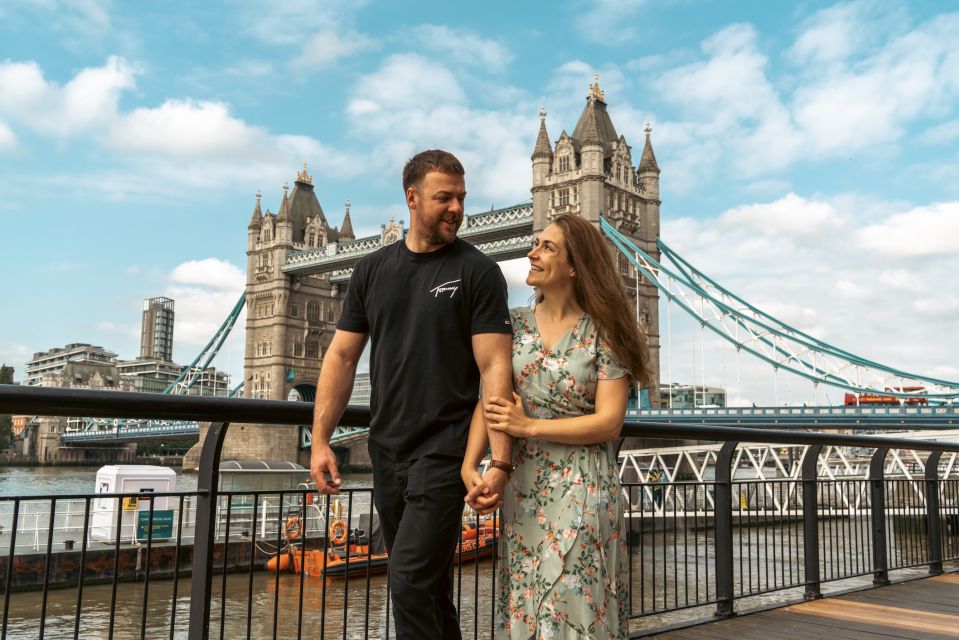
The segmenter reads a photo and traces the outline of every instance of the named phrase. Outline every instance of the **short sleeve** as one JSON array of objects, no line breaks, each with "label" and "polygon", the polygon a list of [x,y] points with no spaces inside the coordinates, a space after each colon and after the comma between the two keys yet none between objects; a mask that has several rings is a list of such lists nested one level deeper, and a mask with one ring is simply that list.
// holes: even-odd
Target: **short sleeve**
[{"label": "short sleeve", "polygon": [[607,379],[619,379],[629,374],[626,368],[613,353],[607,340],[598,337],[597,342],[597,358],[596,362],[598,379],[602,380]]},{"label": "short sleeve", "polygon": [[486,333],[512,333],[512,327],[507,300],[507,285],[500,268],[494,264],[491,268],[487,269],[477,281],[471,293],[470,328],[471,335]]},{"label": "short sleeve", "polygon": [[364,261],[359,261],[350,279],[340,319],[337,323],[337,329],[351,332],[368,334],[370,329],[366,311],[365,298],[366,282],[368,270]]}]

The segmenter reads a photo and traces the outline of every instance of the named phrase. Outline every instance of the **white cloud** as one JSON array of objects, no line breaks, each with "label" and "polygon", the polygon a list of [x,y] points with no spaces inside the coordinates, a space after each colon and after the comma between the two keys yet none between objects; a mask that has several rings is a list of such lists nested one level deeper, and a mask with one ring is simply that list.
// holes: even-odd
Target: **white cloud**
[{"label": "white cloud", "polygon": [[313,32],[325,29],[332,29],[347,23],[356,12],[368,4],[368,0],[287,0],[281,3],[277,3],[270,0],[236,0],[234,4],[236,13],[245,31],[265,43],[276,45],[299,45]]},{"label": "white cloud", "polygon": [[425,48],[449,56],[454,61],[467,65],[474,66],[491,73],[500,73],[513,61],[514,57],[507,47],[498,41],[484,38],[473,32],[466,30],[456,30],[444,25],[427,24],[418,26],[410,30],[408,37],[418,39]]},{"label": "white cloud", "polygon": [[911,290],[915,291],[919,289],[921,285],[916,273],[910,271],[905,269],[888,269],[881,271],[878,275],[878,282],[885,287],[906,291]]},{"label": "white cloud", "polygon": [[738,228],[763,234],[784,234],[802,236],[812,236],[834,229],[841,224],[839,214],[833,206],[826,202],[809,201],[790,192],[785,197],[770,203],[745,205],[728,210],[719,217],[718,222],[721,227],[727,229],[734,229]]},{"label": "white cloud", "polygon": [[109,123],[117,115],[117,106],[121,92],[134,86],[138,68],[124,59],[112,55],[103,67],[84,69],[62,87],[45,79],[44,74],[36,62],[0,62],[0,114],[15,122],[45,134],[66,137]]},{"label": "white cloud", "polygon": [[883,255],[902,257],[953,256],[959,255],[959,202],[946,202],[917,207],[907,212],[896,214],[881,222],[861,229],[857,234],[857,240],[861,246]]},{"label": "white cloud", "polygon": [[373,49],[378,46],[375,40],[363,34],[353,31],[342,32],[336,29],[324,29],[309,36],[305,43],[299,55],[292,61],[295,66],[311,69],[317,69],[331,66],[341,60],[361,52]]},{"label": "white cloud", "polygon": [[96,324],[96,329],[104,333],[120,337],[125,341],[130,338],[139,339],[141,335],[141,329],[140,325],[134,324],[124,324],[108,321],[101,321]]},{"label": "white cloud", "polygon": [[844,61],[876,45],[877,41],[896,31],[907,20],[900,8],[890,3],[874,0],[858,0],[850,2],[842,2],[818,11],[803,21],[800,33],[788,54],[796,64],[814,66]]},{"label": "white cloud", "polygon": [[[100,185],[98,189],[121,190],[120,197],[139,192],[148,193],[180,186],[208,188],[211,183],[223,186],[278,183],[289,178],[290,169],[306,161],[312,166],[323,166],[326,177],[345,178],[355,176],[364,165],[363,158],[336,150],[309,136],[274,134],[262,127],[250,124],[232,114],[228,105],[217,102],[186,100],[170,100],[155,108],[140,108],[117,117],[104,134],[103,141],[105,145],[126,155],[134,155],[140,159],[134,169],[143,173],[142,179],[133,176],[123,180],[92,178],[87,182]],[[157,175],[165,180],[158,183]]]},{"label": "white cloud", "polygon": [[452,72],[445,67],[425,57],[415,54],[396,54],[387,58],[378,71],[360,78],[352,92],[354,96],[348,106],[348,114],[366,117],[373,114],[386,114],[390,111],[401,109],[426,108],[433,105],[442,108],[466,103],[465,92]]},{"label": "white cloud", "polygon": [[794,116],[812,149],[830,153],[844,153],[901,139],[911,121],[923,115],[934,113],[959,94],[959,59],[954,44],[959,38],[959,14],[945,14],[891,39],[874,53],[848,62],[840,61],[809,72],[807,83],[798,87],[793,102]]},{"label": "white cloud", "polygon": [[474,109],[468,105],[466,93],[454,74],[445,66],[418,54],[397,54],[387,58],[379,69],[358,79],[346,110],[354,132],[369,139],[375,148],[370,155],[374,171],[395,180],[407,158],[421,150],[434,147],[446,148],[458,155],[466,168],[469,201],[498,205],[513,204],[529,197],[530,166],[528,159],[536,131],[535,111],[531,106],[520,114],[516,106],[499,110]]},{"label": "white cloud", "polygon": [[25,369],[25,364],[33,355],[33,351],[28,346],[8,341],[0,341],[0,365],[6,365],[14,368],[14,381],[23,380]]},{"label": "white cloud", "polygon": [[586,39],[599,44],[608,45],[620,45],[635,40],[639,34],[636,28],[631,26],[637,22],[633,17],[638,10],[646,4],[646,0],[580,0],[577,4],[582,10],[574,17],[574,24]]},{"label": "white cloud", "polygon": [[[165,295],[175,300],[176,325],[175,330],[176,348],[182,358],[193,358],[196,354],[197,348],[206,345],[229,314],[244,290],[246,278],[242,270],[230,262],[214,258],[186,261],[176,266],[170,273]],[[237,320],[231,336],[239,334],[239,357],[242,357],[242,332],[245,322],[245,313]],[[226,368],[222,362],[217,362],[217,367]],[[224,360],[222,356],[218,360]]]},{"label": "white cloud", "polygon": [[0,153],[11,151],[17,147],[17,140],[16,136],[13,132],[4,122],[0,121]]},{"label": "white cloud", "polygon": [[926,144],[935,145],[946,145],[959,140],[959,119],[955,119],[929,128],[919,136],[920,141]]},{"label": "white cloud", "polygon": [[801,151],[802,141],[794,126],[788,109],[767,76],[768,57],[757,48],[758,35],[752,25],[735,23],[703,41],[702,48],[708,59],[668,70],[653,80],[653,84],[666,100],[677,107],[681,120],[660,122],[657,131],[657,146],[674,150],[670,157],[670,167],[682,189],[709,178],[720,166],[744,177],[754,177],[787,167]]},{"label": "white cloud", "polygon": [[919,315],[929,318],[936,318],[944,320],[955,320],[959,315],[959,297],[955,296],[941,295],[940,296],[915,300],[912,305],[912,309]]},{"label": "white cloud", "polygon": [[199,285],[220,291],[235,292],[242,290],[246,282],[246,275],[241,269],[229,262],[214,258],[206,258],[206,259],[187,261],[174,268],[170,275],[170,281],[178,285]]},{"label": "white cloud", "polygon": [[[626,63],[624,69],[640,69],[645,84],[651,87],[668,108],[669,118],[643,115],[655,124],[660,164],[669,168],[671,188],[683,193],[726,174],[752,182],[781,172],[801,162],[817,162],[869,151],[895,156],[900,151],[895,145],[925,120],[938,121],[951,114],[959,92],[959,56],[953,44],[959,39],[959,13],[945,14],[912,26],[902,6],[871,0],[836,5],[815,14],[802,24],[786,60],[796,66],[784,74],[774,66],[781,59],[766,52],[772,46],[749,24],[731,24],[702,41],[699,59],[680,65]],[[959,137],[959,126],[948,120],[917,137],[928,144],[947,143]],[[948,167],[939,166],[940,182],[949,183]]]},{"label": "white cloud", "polygon": [[217,155],[229,155],[246,150],[260,139],[266,138],[267,134],[263,129],[251,126],[230,115],[228,107],[221,103],[168,100],[158,108],[140,108],[120,117],[111,127],[106,138],[108,144],[114,147],[134,151],[157,152],[173,156],[191,157]]},{"label": "white cloud", "polygon": [[838,294],[846,298],[863,299],[869,297],[873,292],[871,288],[862,286],[848,279],[841,279],[836,281],[835,288]]}]

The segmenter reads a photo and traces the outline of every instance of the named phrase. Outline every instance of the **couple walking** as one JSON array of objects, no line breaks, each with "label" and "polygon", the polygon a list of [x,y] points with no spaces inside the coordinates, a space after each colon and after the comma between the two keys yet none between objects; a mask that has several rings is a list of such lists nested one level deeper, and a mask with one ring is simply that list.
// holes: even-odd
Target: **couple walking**
[{"label": "couple walking", "polygon": [[[495,629],[495,638],[625,638],[627,621],[626,546],[622,530],[623,506],[612,443],[620,433],[630,383],[647,383],[648,355],[645,338],[631,317],[625,292],[601,235],[591,224],[575,216],[560,215],[533,241],[527,283],[536,290],[535,306],[508,310],[506,283],[496,263],[456,235],[464,218],[465,172],[458,159],[446,152],[432,149],[413,156],[403,171],[403,186],[411,224],[406,238],[364,257],[354,269],[340,320],[320,372],[314,418],[311,472],[320,492],[337,494],[341,480],[328,440],[349,399],[358,360],[370,339],[371,409],[369,448],[374,474],[374,500],[390,555],[389,579],[398,639],[460,639],[458,616],[452,601],[451,563],[460,532],[464,500],[480,514],[503,508]],[[489,448],[492,462],[483,474],[477,468]]]}]

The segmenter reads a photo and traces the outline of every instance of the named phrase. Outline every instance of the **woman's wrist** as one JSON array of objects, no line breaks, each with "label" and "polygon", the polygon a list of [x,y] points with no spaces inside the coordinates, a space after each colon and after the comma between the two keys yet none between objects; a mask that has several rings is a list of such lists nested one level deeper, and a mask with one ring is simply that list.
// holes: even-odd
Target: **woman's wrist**
[{"label": "woman's wrist", "polygon": [[525,425],[525,432],[527,433],[527,437],[535,438],[539,438],[539,421],[534,419],[527,418]]}]

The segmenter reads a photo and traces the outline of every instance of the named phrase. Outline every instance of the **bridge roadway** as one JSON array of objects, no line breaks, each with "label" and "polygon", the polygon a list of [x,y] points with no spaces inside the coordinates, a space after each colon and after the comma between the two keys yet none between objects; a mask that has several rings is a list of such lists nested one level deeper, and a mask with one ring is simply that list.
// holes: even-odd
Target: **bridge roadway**
[{"label": "bridge roadway", "polygon": [[959,638],[959,573],[945,574],[811,601],[681,628],[643,634],[664,640],[818,640],[825,638],[856,640],[876,639],[891,640],[897,638],[916,640]]},{"label": "bridge roadway", "polygon": [[[959,405],[934,406],[886,406],[880,407],[858,406],[688,408],[684,409],[648,409],[629,412],[627,417],[651,420],[665,424],[763,427],[813,429],[863,427],[918,429],[936,429],[959,428]],[[83,430],[70,430],[61,435],[61,442],[68,444],[135,441],[152,439],[198,437],[199,425],[195,422],[131,420],[97,420],[94,428]],[[332,442],[343,447],[365,438],[367,430],[358,428],[337,429]],[[310,443],[309,431],[305,428],[301,438],[301,448],[307,448]]]}]

